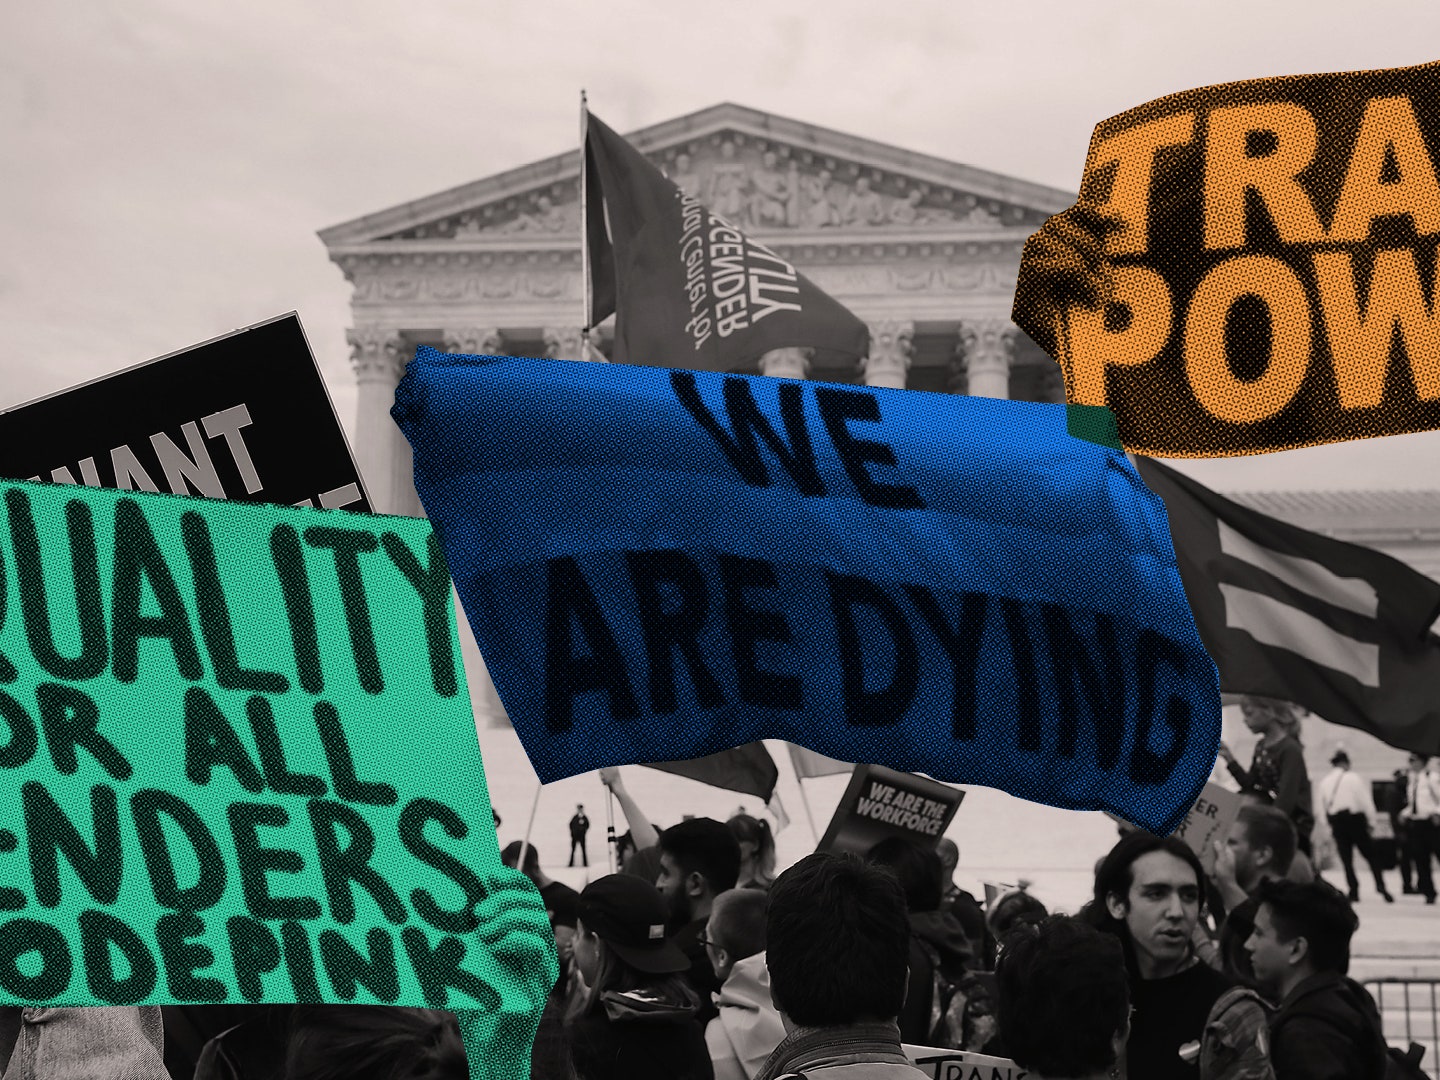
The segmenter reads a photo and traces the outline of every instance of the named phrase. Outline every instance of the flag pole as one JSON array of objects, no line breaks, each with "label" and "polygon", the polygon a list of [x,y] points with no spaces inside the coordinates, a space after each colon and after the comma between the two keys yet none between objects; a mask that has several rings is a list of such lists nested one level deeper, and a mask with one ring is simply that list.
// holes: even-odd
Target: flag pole
[{"label": "flag pole", "polygon": [[588,147],[588,102],[585,88],[580,90],[580,178],[579,182],[580,236],[582,263],[582,302],[584,306],[581,325],[581,359],[590,360],[588,333],[593,308],[590,257],[588,245],[587,169]]},{"label": "flag pole", "polygon": [[617,858],[618,840],[615,833],[614,818],[614,793],[606,784],[607,832],[607,848],[609,863],[609,869],[612,874],[617,872]]},{"label": "flag pole", "polygon": [[802,802],[805,808],[807,819],[816,843],[818,847],[820,840],[820,835],[816,826],[813,814],[803,782],[803,778],[796,774],[797,784],[802,798]]},{"label": "flag pole", "polygon": [[543,784],[537,781],[537,786],[519,855],[516,868],[523,870],[524,863],[530,846],[530,840],[537,811]]}]

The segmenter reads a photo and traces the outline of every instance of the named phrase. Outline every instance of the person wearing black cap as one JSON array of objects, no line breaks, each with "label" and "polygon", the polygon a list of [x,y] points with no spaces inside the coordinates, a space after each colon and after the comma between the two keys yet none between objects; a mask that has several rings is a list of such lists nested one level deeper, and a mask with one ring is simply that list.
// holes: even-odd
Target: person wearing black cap
[{"label": "person wearing black cap", "polygon": [[1376,810],[1369,786],[1350,770],[1350,759],[1344,749],[1337,749],[1331,760],[1333,768],[1321,781],[1318,790],[1319,802],[1329,824],[1344,871],[1352,904],[1359,901],[1358,881],[1354,868],[1354,852],[1358,850],[1371,870],[1377,891],[1386,902],[1394,902],[1386,887],[1380,863],[1371,840],[1371,832]]},{"label": "person wearing black cap", "polygon": [[573,1061],[580,1080],[714,1080],[703,1028],[695,1019],[698,999],[682,975],[691,966],[688,957],[666,938],[667,907],[657,888],[631,875],[613,874],[590,883],[581,893],[573,957],[587,988],[574,1002],[568,1015]]}]

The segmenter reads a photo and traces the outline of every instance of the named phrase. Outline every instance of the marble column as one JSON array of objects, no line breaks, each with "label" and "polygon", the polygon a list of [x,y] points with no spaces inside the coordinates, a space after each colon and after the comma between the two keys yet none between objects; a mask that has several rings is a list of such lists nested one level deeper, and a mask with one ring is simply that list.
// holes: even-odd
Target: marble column
[{"label": "marble column", "polygon": [[504,346],[502,332],[496,328],[472,328],[445,330],[444,345],[446,353],[481,356],[504,355],[502,351]]},{"label": "marble column", "polygon": [[557,328],[544,328],[543,335],[547,357],[551,358],[582,361],[605,362],[604,354],[599,350],[595,331],[583,331],[577,327]]},{"label": "marble column", "polygon": [[802,380],[807,378],[814,353],[814,349],[801,347],[788,347],[768,351],[761,356],[758,364],[760,373],[764,376]]},{"label": "marble column", "polygon": [[1009,319],[991,318],[962,323],[959,332],[968,379],[968,391],[969,395],[1004,399],[1009,397],[1009,377],[1014,342],[1019,331]]},{"label": "marble column", "polygon": [[413,461],[410,446],[390,415],[395,389],[408,360],[399,330],[371,326],[347,330],[347,339],[352,351],[351,359],[357,378],[357,415],[355,445],[357,460],[375,513],[413,515],[418,508],[413,486]]},{"label": "marble column", "polygon": [[963,327],[957,327],[956,340],[951,357],[947,365],[946,392],[951,394],[962,395],[968,394],[968,356],[966,340],[967,335],[963,333]]},{"label": "marble column", "polygon": [[913,356],[914,323],[909,321],[886,321],[870,324],[870,342],[869,355],[860,363],[866,385],[903,389]]}]

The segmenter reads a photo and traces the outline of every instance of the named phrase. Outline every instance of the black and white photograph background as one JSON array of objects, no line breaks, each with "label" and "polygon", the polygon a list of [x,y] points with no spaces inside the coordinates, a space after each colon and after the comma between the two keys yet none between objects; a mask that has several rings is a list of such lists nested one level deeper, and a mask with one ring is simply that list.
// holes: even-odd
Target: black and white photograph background
[{"label": "black and white photograph background", "polygon": [[[397,378],[420,344],[454,352],[601,359],[613,350],[613,319],[582,334],[580,97],[683,190],[785,258],[870,327],[870,357],[791,354],[737,372],[1057,403],[1065,398],[1057,365],[1009,320],[1022,243],[1049,217],[1073,204],[1094,124],[1144,102],[1193,87],[1265,76],[1402,67],[1434,60],[1440,10],[1428,2],[1221,2],[1191,5],[953,2],[786,4],[383,3],[378,0],[206,5],[156,0],[82,3],[8,6],[0,15],[0,128],[6,147],[0,231],[0,408],[7,409],[293,310],[298,312],[377,512],[420,516],[408,446],[388,414]],[[610,871],[606,824],[633,841],[690,817],[765,821],[774,861],[745,859],[760,884],[811,854],[846,789],[850,770],[815,776],[783,743],[767,744],[779,773],[771,799],[636,765],[539,786],[461,616],[461,639],[501,847],[524,840],[539,857],[532,879],[581,890]],[[1293,719],[1311,796],[1313,872],[1359,900],[1350,975],[1371,987],[1390,1044],[1424,1043],[1432,1070],[1438,1045],[1432,980],[1440,981],[1440,917],[1431,880],[1393,841],[1407,807],[1406,752],[1303,712]],[[1440,579],[1440,434],[1430,432],[1241,458],[1169,462],[1176,470],[1253,511],[1391,555],[1423,575]],[[1096,864],[1117,840],[1117,823],[1100,814],[1063,811],[974,787],[944,833],[959,849],[952,882],[980,904],[1020,886],[1052,913],[1076,913],[1091,896]],[[1382,898],[1361,850],[1347,879],[1353,818],[1332,830],[1327,810],[1351,797],[1332,771],[1339,751],[1374,802],[1369,847],[1393,904]],[[1211,780],[1235,791],[1259,741],[1238,701],[1226,698],[1222,757]],[[172,1075],[189,1080],[203,1040],[244,1015],[209,1020],[166,1015]],[[541,1030],[545,1049],[564,1059],[563,1024]],[[577,804],[588,814],[588,837],[573,841]],[[764,1053],[732,1075],[758,1076]],[[704,925],[709,900],[686,912]]]}]

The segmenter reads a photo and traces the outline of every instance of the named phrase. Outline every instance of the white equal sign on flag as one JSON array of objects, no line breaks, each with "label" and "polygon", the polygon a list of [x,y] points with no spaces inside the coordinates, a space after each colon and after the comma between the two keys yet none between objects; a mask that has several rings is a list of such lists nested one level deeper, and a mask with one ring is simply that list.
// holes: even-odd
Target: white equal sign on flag
[{"label": "white equal sign on flag", "polygon": [[[1263,645],[1288,650],[1319,666],[1349,675],[1362,685],[1378,689],[1380,646],[1340,633],[1312,615],[1270,595],[1223,582],[1219,587],[1225,606],[1227,627],[1244,631]],[[1260,570],[1315,599],[1373,620],[1378,616],[1378,592],[1363,578],[1342,577],[1314,560],[1283,554],[1256,543],[1217,519],[1221,551]]]}]

